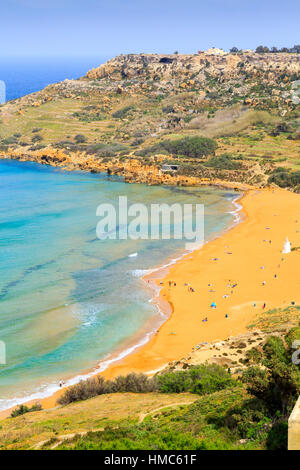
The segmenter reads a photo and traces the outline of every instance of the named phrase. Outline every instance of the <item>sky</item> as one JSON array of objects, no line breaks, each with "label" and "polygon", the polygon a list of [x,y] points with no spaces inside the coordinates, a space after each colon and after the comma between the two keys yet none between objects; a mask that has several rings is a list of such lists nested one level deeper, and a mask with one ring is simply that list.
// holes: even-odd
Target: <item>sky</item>
[{"label": "sky", "polygon": [[0,11],[1,22],[0,33],[0,57],[45,57],[112,56],[124,53],[172,53],[177,50],[181,53],[193,53],[213,46],[228,49],[234,46],[241,48],[254,48],[260,44],[280,47],[285,46],[289,47],[300,43],[300,0],[133,0],[1,0]]}]

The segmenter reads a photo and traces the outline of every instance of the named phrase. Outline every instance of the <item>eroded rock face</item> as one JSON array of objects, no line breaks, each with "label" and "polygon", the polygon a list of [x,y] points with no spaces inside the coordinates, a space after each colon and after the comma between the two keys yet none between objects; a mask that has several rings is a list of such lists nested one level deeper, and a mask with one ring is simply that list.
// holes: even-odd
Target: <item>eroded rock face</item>
[{"label": "eroded rock face", "polygon": [[285,54],[281,53],[259,54],[252,52],[237,54],[232,54],[226,53],[222,55],[210,54],[206,52],[202,52],[197,54],[187,55],[131,54],[118,56],[97,68],[89,71],[86,76],[89,79],[96,79],[107,78],[118,80],[132,78],[145,78],[157,80],[169,80],[176,77],[184,79],[191,78],[196,82],[204,82],[206,79],[206,73],[216,77],[222,77],[223,80],[233,78],[243,73],[253,76],[258,75],[262,72],[268,72],[268,79],[271,80],[280,74],[284,74],[291,75],[300,71],[300,54]]}]

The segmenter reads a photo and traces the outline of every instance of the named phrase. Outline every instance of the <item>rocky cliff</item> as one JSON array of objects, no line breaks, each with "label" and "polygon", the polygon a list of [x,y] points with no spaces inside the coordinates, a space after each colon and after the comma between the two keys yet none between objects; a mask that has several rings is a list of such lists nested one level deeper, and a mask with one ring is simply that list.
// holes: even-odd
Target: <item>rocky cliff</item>
[{"label": "rocky cliff", "polygon": [[220,79],[221,82],[233,78],[238,78],[240,75],[259,76],[266,73],[269,80],[276,80],[280,75],[285,74],[289,76],[299,73],[300,69],[300,54],[279,53],[261,54],[252,52],[236,54],[212,54],[205,52],[191,55],[183,55],[135,54],[121,55],[114,58],[97,68],[89,71],[86,76],[89,79],[96,79],[109,78],[113,80],[118,80],[136,78],[163,80],[169,80],[181,78],[184,79],[192,79],[194,83],[203,84],[207,79],[207,74]]},{"label": "rocky cliff", "polygon": [[[288,53],[262,53],[247,52],[232,54],[216,50],[210,50],[191,55],[130,54],[117,56],[99,67],[88,72],[85,77],[75,80],[68,80],[51,85],[40,91],[0,106],[0,150],[3,154],[40,161],[45,156],[44,163],[64,165],[71,169],[75,166],[90,171],[108,171],[121,174],[129,181],[139,181],[151,184],[192,184],[194,176],[199,181],[215,179],[254,184],[266,184],[269,175],[279,165],[296,171],[299,164],[300,116],[300,54]],[[223,158],[210,162],[200,154],[193,158],[171,152],[162,152],[161,142],[168,139],[178,139],[193,136],[202,136],[217,139],[217,154]],[[167,163],[177,160],[178,168],[177,175],[160,174],[162,159]],[[55,161],[60,152],[66,156],[66,160]],[[239,166],[236,161],[244,161]],[[163,158],[156,158],[163,153]]]}]

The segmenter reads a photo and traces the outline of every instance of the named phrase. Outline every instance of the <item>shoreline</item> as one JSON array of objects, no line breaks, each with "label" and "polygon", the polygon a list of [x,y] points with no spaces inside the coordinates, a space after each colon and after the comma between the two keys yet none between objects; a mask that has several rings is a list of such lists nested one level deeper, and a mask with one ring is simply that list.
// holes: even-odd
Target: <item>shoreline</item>
[{"label": "shoreline", "polygon": [[[201,248],[196,247],[192,250],[182,249],[176,257],[171,257],[163,264],[153,268],[147,269],[148,273],[138,277],[144,285],[141,287],[151,291],[151,299],[148,301],[155,305],[157,311],[152,317],[148,319],[145,325],[125,342],[122,346],[118,348],[113,352],[108,354],[102,359],[98,363],[95,367],[84,370],[75,375],[73,374],[64,378],[64,387],[59,388],[57,384],[51,383],[47,386],[45,390],[40,390],[32,393],[28,396],[6,399],[15,403],[4,409],[0,410],[0,418],[6,416],[12,409],[21,404],[32,404],[38,402],[44,404],[46,408],[49,408],[48,401],[55,406],[52,401],[52,397],[57,397],[65,390],[69,387],[77,383],[81,380],[85,380],[99,374],[107,375],[110,368],[117,364],[147,345],[155,335],[159,333],[160,329],[169,319],[173,312],[173,307],[171,303],[163,299],[160,294],[161,288],[155,281],[156,275],[159,275],[159,279],[167,275],[169,271],[174,265]],[[227,212],[233,215],[233,220],[228,227],[217,233],[203,243],[205,245],[216,239],[221,237],[237,225],[242,222],[243,218],[239,215],[237,217],[233,214],[241,214],[242,208],[237,202],[242,200],[244,193],[240,192],[237,196],[232,199],[233,210]],[[151,373],[151,370],[145,373]]]},{"label": "shoreline", "polygon": [[[156,276],[155,283],[158,288],[162,281],[164,286],[160,289],[159,302],[166,302],[172,307],[172,313],[149,341],[145,345],[122,360],[113,364],[101,374],[107,379],[131,372],[152,374],[162,369],[170,362],[180,359],[191,352],[199,342],[202,331],[204,325],[198,315],[198,302],[186,305],[186,289],[184,285],[178,290],[178,299],[174,291],[179,286],[178,280],[181,269],[184,273],[191,270],[191,264],[197,263],[199,257],[202,258],[208,253],[214,252],[217,246],[223,247],[232,238],[240,238],[241,232],[248,231],[248,224],[257,236],[255,221],[248,213],[248,200],[252,203],[252,199],[259,198],[255,203],[261,210],[261,198],[266,199],[266,204],[273,202],[275,191],[271,190],[249,191],[238,200],[242,203],[243,221],[229,229],[222,235],[205,244],[201,249],[185,255],[170,268],[168,273]],[[219,324],[215,321],[205,332],[205,339],[210,342],[223,340],[244,333],[251,320],[256,317],[266,300],[269,307],[289,305],[291,299],[300,304],[300,292],[298,296],[298,302],[296,296],[299,291],[296,286],[300,283],[297,279],[295,272],[299,273],[300,252],[290,253],[294,271],[293,280],[289,285],[288,292],[277,291],[276,299],[272,302],[269,292],[266,296],[258,295],[261,291],[265,289],[262,285],[254,286],[256,296],[252,301],[258,305],[254,308],[252,302],[245,302],[245,287],[242,296],[237,299],[237,305],[228,306],[232,315],[243,307],[246,311],[229,321],[221,314],[223,318],[219,318],[218,309],[214,310],[214,320],[220,320]],[[283,190],[276,190],[276,196],[280,199],[283,209],[286,204],[286,198],[293,202],[292,212],[293,216],[286,214],[291,219],[291,224],[295,223],[294,215],[295,209],[300,211],[300,204],[299,195]],[[280,261],[284,238],[280,233],[276,235],[276,255]],[[183,314],[190,310],[189,317],[193,319],[197,318],[198,328],[194,328],[194,323],[186,321]],[[176,279],[177,287],[171,289],[167,286],[169,279]],[[182,328],[179,341],[178,332],[172,331],[174,326]],[[54,406],[55,401],[51,398],[45,405],[49,407]],[[280,223],[281,231],[285,231],[286,225]],[[206,309],[209,310],[209,303],[205,297],[203,301],[207,304]],[[151,282],[153,274],[144,277]],[[272,288],[271,297],[276,292]],[[300,233],[297,237],[300,246]],[[260,266],[255,268],[259,273]],[[154,272],[158,274],[159,269]],[[193,296],[192,292],[187,294]]]},{"label": "shoreline", "polygon": [[[88,160],[79,155],[75,154],[68,155],[59,149],[45,147],[39,150],[23,153],[24,149],[8,149],[6,152],[0,151],[0,162],[8,160],[20,162],[26,162],[39,164],[56,168],[62,171],[70,172],[79,171],[85,173],[100,173],[104,175],[115,176],[123,178],[124,182],[129,184],[134,183],[144,184],[149,186],[154,185],[177,186],[205,186],[212,187],[240,192],[251,189],[256,189],[256,187],[246,183],[223,180],[216,178],[203,178],[191,176],[187,177],[178,174],[170,175],[167,173],[162,173],[156,165],[141,166],[140,160],[129,158],[126,164],[124,163],[116,165],[113,172],[107,163],[96,161],[92,155]],[[47,154],[46,161],[43,157]]]},{"label": "shoreline", "polygon": [[[197,339],[194,343],[191,338],[199,333],[184,337],[184,332],[193,333],[193,324],[187,325],[183,318],[183,311],[187,312],[193,306],[192,312],[188,315],[193,318],[197,317],[197,300],[195,303],[189,302],[186,306],[186,298],[194,293],[186,294],[187,289],[181,287],[181,292],[176,292],[181,271],[185,274],[191,270],[190,265],[197,262],[199,258],[204,258],[205,252],[212,253],[217,246],[222,246],[234,237],[238,239],[243,231],[247,232],[248,224],[257,236],[257,229],[253,220],[244,204],[245,199],[248,204],[248,198],[260,197],[267,199],[267,204],[272,203],[275,195],[280,199],[283,211],[286,203],[286,198],[293,202],[292,215],[286,214],[292,227],[296,222],[297,209],[300,215],[299,196],[284,190],[251,192],[242,196],[240,200],[243,204],[244,220],[239,224],[226,231],[223,235],[207,243],[203,248],[185,256],[172,267],[168,274],[157,278],[156,283],[163,282],[163,288],[161,289],[160,300],[167,301],[172,307],[172,314],[159,330],[153,339],[141,350],[120,363],[113,366],[104,375],[108,378],[127,373],[131,371],[142,372],[157,371],[174,360],[180,359],[191,352],[197,344]],[[288,224],[280,223],[281,233],[276,233],[276,246],[274,251],[272,244],[263,246],[262,250],[272,248],[272,254],[270,260],[275,257],[284,264],[280,267],[274,265],[274,270],[282,270],[289,283],[273,277],[270,288],[265,286],[263,281],[252,284],[254,293],[253,299],[249,301],[248,285],[243,286],[243,293],[230,305],[222,308],[221,319],[217,308],[209,311],[213,313],[214,320],[220,320],[218,325],[215,321],[211,328],[205,328],[206,341],[220,341],[246,332],[250,321],[256,317],[266,303],[267,309],[291,305],[291,302],[300,303],[299,287],[300,283],[297,279],[299,272],[300,253],[296,251],[289,254],[290,258],[286,259],[281,252],[285,238],[283,235],[285,231],[289,231]],[[178,332],[170,330],[174,325],[182,327],[181,346],[174,346],[174,350],[170,352],[172,345],[171,334],[177,336]],[[259,265],[261,255],[257,261],[254,257],[254,277],[264,277],[265,271]],[[176,287],[168,287],[169,280],[173,283],[176,279]],[[206,304],[206,313],[210,308],[210,301],[205,300]],[[295,236],[300,246],[300,236],[296,230]],[[236,297],[233,289],[226,297]],[[228,320],[223,313],[227,311],[230,311]],[[286,289],[276,289],[286,283]],[[248,281],[247,273],[243,273],[244,279]],[[227,279],[226,273],[218,272]],[[291,273],[287,268],[290,263]],[[203,326],[200,322],[199,332]],[[157,367],[149,367],[155,363]],[[202,318],[197,318],[198,323]],[[228,302],[224,298],[223,303]],[[152,279],[150,274],[147,278]],[[262,239],[262,244],[266,243]],[[269,217],[273,216],[269,213]]]},{"label": "shoreline", "polygon": [[[161,273],[162,267],[155,270],[154,289],[160,289],[158,300],[171,305],[172,313],[145,345],[111,365],[102,374],[106,379],[131,372],[155,373],[174,360],[179,360],[192,352],[201,341],[211,342],[223,340],[245,332],[249,323],[262,311],[262,307],[266,302],[266,310],[291,305],[292,301],[300,305],[300,251],[295,250],[283,257],[281,251],[287,235],[295,248],[300,246],[300,195],[281,189],[263,189],[265,190],[247,191],[237,199],[242,207],[239,213],[243,215],[243,219],[220,235],[207,243],[200,249],[184,255],[176,263],[169,266],[167,273]],[[53,408],[64,389],[60,389],[57,393],[41,401],[43,408]],[[210,305],[212,299],[217,301],[217,309],[211,309]],[[145,276],[146,281],[152,281],[153,272]],[[187,283],[196,289],[189,293]],[[176,282],[176,286],[169,287],[169,281]],[[203,324],[203,317],[208,317],[209,321]],[[266,277],[267,284],[262,284]],[[272,239],[265,239],[271,235]]]}]

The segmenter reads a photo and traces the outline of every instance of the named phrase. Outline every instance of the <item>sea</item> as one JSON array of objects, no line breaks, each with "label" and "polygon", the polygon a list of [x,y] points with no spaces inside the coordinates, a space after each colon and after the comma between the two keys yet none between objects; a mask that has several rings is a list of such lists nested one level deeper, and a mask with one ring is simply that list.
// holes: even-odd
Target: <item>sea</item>
[{"label": "sea", "polygon": [[[153,300],[153,293],[142,279],[143,275],[162,266],[167,266],[181,257],[185,251],[186,240],[170,239],[98,239],[96,230],[99,219],[96,208],[101,204],[111,204],[117,208],[120,196],[127,196],[128,205],[142,203],[150,210],[151,204],[203,204],[205,212],[205,241],[209,240],[221,234],[237,221],[236,193],[218,188],[191,188],[127,184],[119,177],[81,172],[69,172],[49,166],[3,159],[0,164],[0,346],[6,347],[6,364],[0,364],[0,411],[31,399],[49,396],[58,389],[61,379],[67,384],[75,383],[93,373],[96,366],[103,370],[112,363],[148,341],[154,330],[167,318]],[[43,59],[23,61],[3,60],[0,65],[0,78],[6,82],[8,99],[14,99],[66,78],[76,78],[83,75],[92,67],[104,62],[105,58],[47,62]],[[177,222],[173,219],[171,230]],[[142,224],[151,223],[145,219]]]}]

